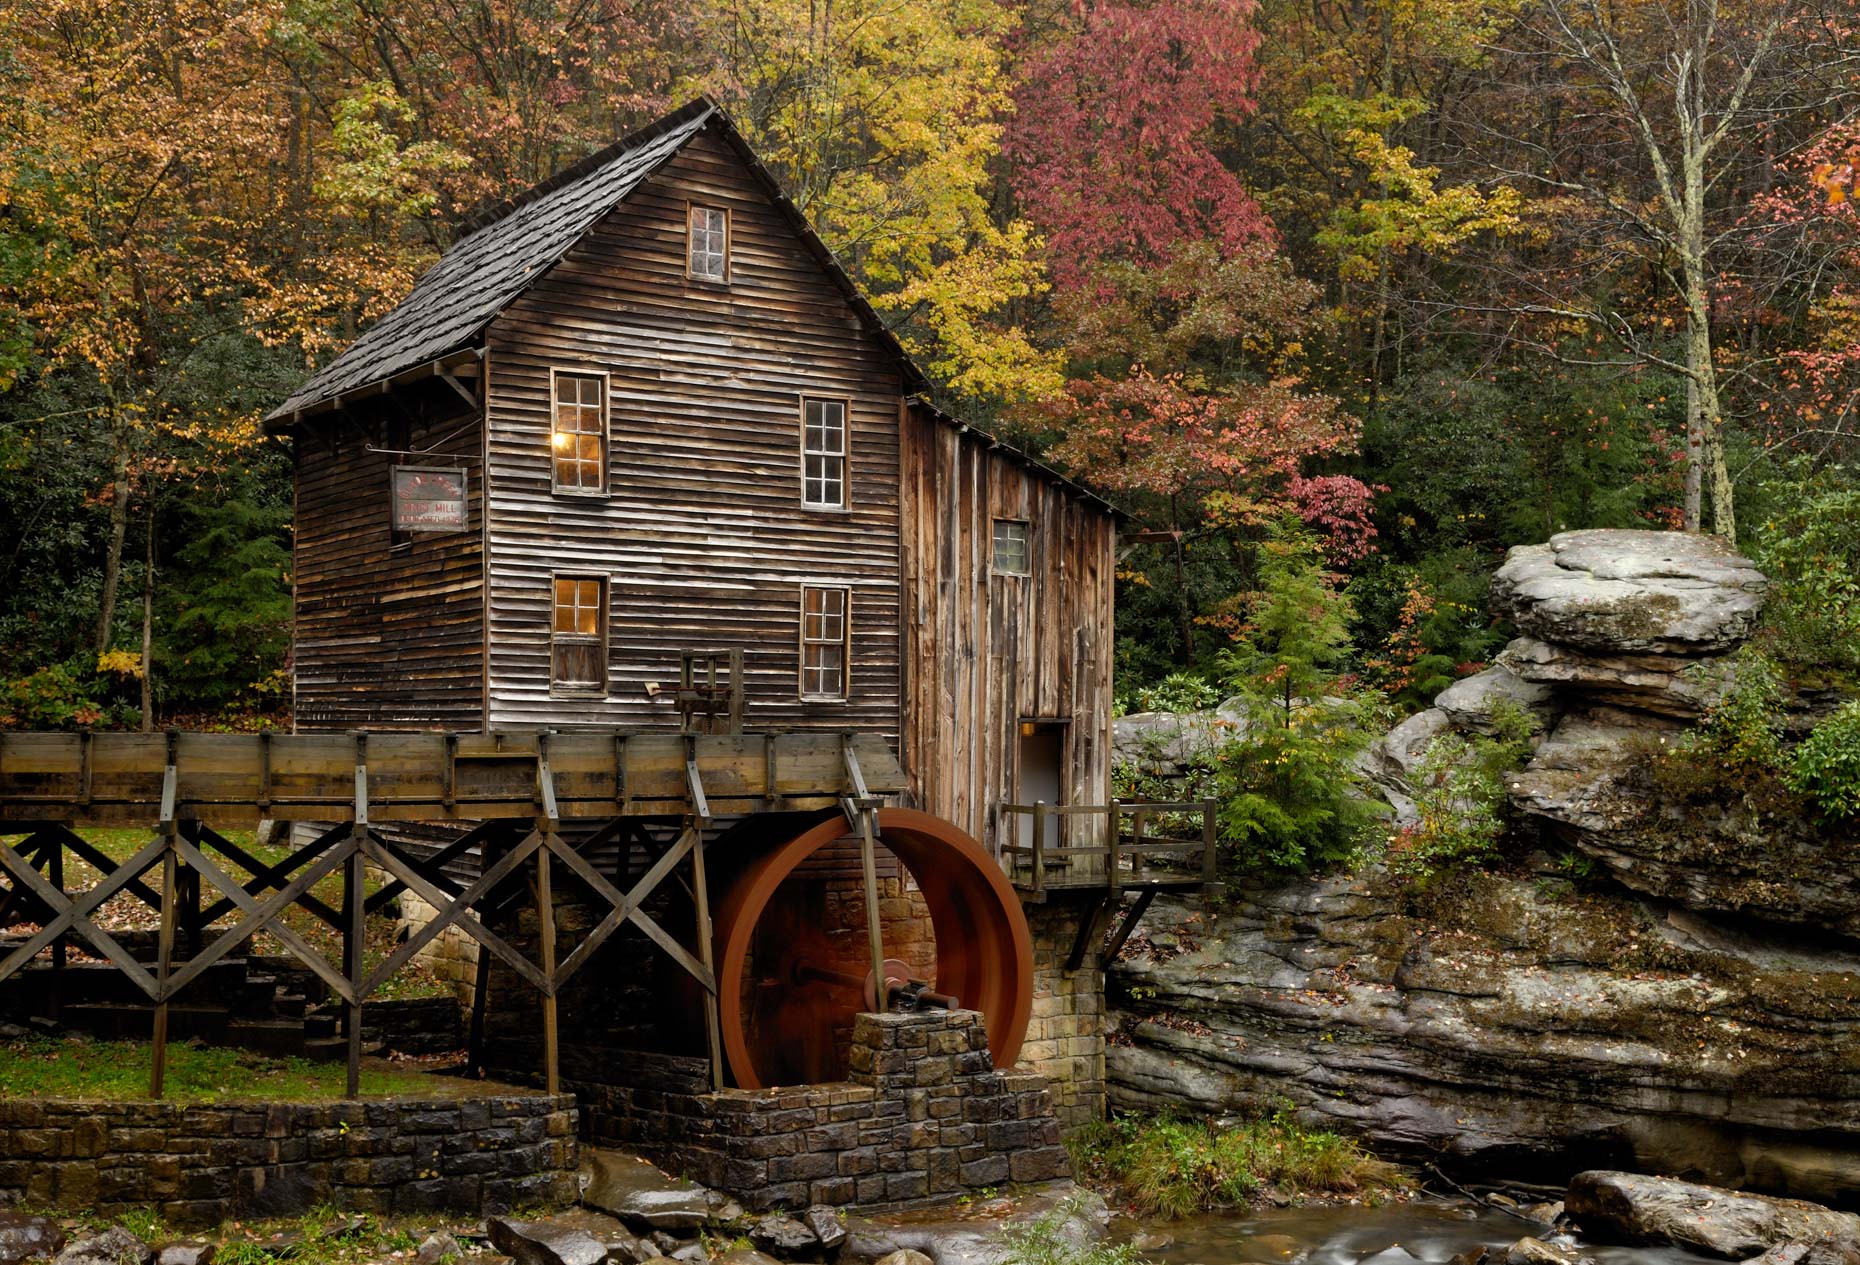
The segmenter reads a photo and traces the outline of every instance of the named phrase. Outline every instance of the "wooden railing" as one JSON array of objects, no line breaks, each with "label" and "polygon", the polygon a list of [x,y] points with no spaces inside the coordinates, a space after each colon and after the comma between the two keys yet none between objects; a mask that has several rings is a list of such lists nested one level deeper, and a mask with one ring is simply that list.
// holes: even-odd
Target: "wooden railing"
[{"label": "wooden railing", "polygon": [[[1114,893],[1129,888],[1196,887],[1217,882],[1217,802],[1112,802],[1103,805],[1003,804],[999,805],[1000,859],[1013,885],[1039,900],[1050,889],[1105,889]],[[1022,823],[1031,821],[1031,840],[1022,843]]]}]

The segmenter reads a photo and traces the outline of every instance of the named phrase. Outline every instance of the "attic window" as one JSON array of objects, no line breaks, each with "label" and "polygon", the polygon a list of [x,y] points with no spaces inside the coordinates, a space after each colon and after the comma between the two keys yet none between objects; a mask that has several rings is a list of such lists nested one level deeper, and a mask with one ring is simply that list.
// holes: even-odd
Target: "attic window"
[{"label": "attic window", "polygon": [[688,212],[688,274],[692,279],[720,283],[728,282],[729,224],[728,212],[724,209],[692,205]]}]

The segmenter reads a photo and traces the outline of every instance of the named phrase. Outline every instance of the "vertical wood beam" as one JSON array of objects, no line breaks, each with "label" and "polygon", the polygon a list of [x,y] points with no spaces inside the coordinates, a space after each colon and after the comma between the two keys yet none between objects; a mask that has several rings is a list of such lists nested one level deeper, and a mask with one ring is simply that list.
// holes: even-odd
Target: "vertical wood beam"
[{"label": "vertical wood beam", "polygon": [[536,897],[542,973],[550,983],[542,992],[543,1048],[545,1091],[552,1095],[559,1093],[559,1056],[556,996],[553,981],[556,968],[556,931],[552,895],[551,848],[556,837],[552,829],[545,827],[544,846],[537,850]]},{"label": "vertical wood beam", "polygon": [[881,1014],[889,1009],[889,995],[887,987],[875,858],[875,843],[870,808],[861,808],[859,815],[861,830],[861,857],[869,948],[872,964],[876,1008]]},{"label": "vertical wood beam", "polygon": [[711,1068],[712,1090],[721,1090],[723,1086],[724,1056],[721,1041],[719,1006],[714,959],[713,931],[708,892],[705,847],[702,828],[694,818],[688,827],[695,834],[692,854],[693,890],[699,958],[709,977],[704,1000],[707,1039]]},{"label": "vertical wood beam", "polygon": [[166,758],[162,796],[160,828],[163,837],[161,899],[159,915],[157,982],[151,1042],[150,1097],[158,1099],[164,1095],[166,1058],[169,1027],[169,977],[172,965],[175,923],[179,903],[176,889],[178,828],[177,823],[178,774],[176,764],[177,732],[169,729],[166,736]]},{"label": "vertical wood beam", "polygon": [[359,1098],[363,1027],[362,1004],[363,955],[366,909],[364,846],[369,836],[368,794],[366,760],[366,734],[358,732],[355,736],[355,784],[352,832],[355,848],[346,860],[343,893],[343,973],[350,983],[354,998],[345,1003],[344,1018],[346,1041],[346,1097]]},{"label": "vertical wood beam", "polygon": [[1043,895],[1045,882],[1045,830],[1047,815],[1047,804],[1043,801],[1035,801],[1032,814],[1032,873],[1031,886],[1036,899]]}]

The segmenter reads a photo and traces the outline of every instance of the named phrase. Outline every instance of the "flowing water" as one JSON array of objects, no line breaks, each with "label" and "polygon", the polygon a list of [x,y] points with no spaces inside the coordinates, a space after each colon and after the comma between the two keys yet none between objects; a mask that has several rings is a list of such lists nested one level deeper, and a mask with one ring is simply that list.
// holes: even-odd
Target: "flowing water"
[{"label": "flowing water", "polygon": [[1348,1206],[1313,1206],[1194,1218],[1152,1229],[1173,1237],[1173,1243],[1144,1254],[1159,1265],[1410,1265],[1415,1261],[1441,1265],[1462,1252],[1483,1246],[1501,1250],[1527,1235],[1572,1244],[1602,1265],[1699,1265],[1712,1259],[1673,1248],[1625,1247],[1579,1243],[1511,1215],[1466,1202],[1428,1200],[1375,1208]]}]

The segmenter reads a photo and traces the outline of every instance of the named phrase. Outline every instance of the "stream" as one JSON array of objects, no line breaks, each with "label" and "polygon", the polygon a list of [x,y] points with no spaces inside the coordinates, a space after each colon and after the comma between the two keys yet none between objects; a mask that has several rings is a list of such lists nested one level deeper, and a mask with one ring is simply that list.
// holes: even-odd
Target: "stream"
[{"label": "stream", "polygon": [[[1171,1245],[1144,1254],[1157,1265],[1406,1265],[1413,1261],[1442,1265],[1460,1253],[1483,1246],[1502,1250],[1526,1235],[1549,1238],[1549,1229],[1470,1202],[1425,1200],[1376,1208],[1353,1206],[1312,1206],[1197,1217],[1154,1228],[1173,1237]],[[1675,1248],[1625,1247],[1581,1242],[1578,1250],[1603,1265],[1724,1265],[1713,1259]]]}]

